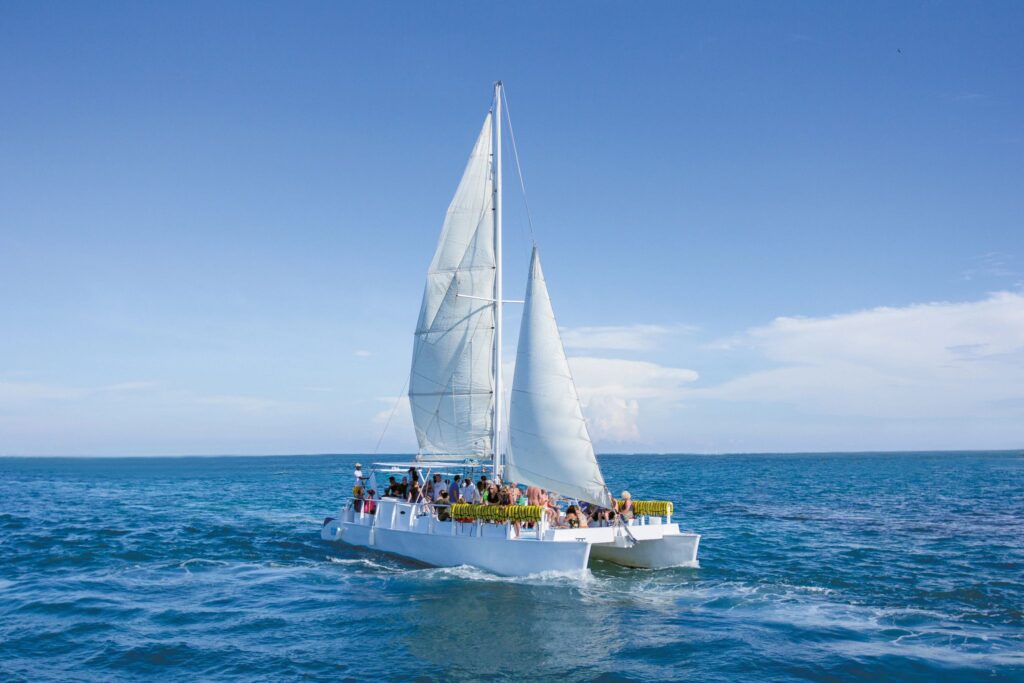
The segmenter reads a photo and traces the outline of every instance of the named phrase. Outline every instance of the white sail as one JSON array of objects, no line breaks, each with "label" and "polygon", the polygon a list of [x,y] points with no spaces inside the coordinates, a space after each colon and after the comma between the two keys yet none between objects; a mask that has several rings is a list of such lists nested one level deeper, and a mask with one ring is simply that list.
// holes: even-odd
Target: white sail
[{"label": "white sail", "polygon": [[437,248],[429,269],[416,331],[409,389],[412,414],[421,455],[488,456],[492,446],[494,304],[495,261],[492,162],[492,115],[488,114],[448,211]]},{"label": "white sail", "polygon": [[[613,504],[597,463],[556,324],[536,249],[532,258],[511,401],[511,423],[507,438],[497,415],[504,415],[501,377],[501,207],[501,125],[502,83],[497,81],[494,90],[494,117],[487,117],[449,210],[427,279],[416,335],[409,394],[420,450],[416,463],[425,476],[450,467],[452,458],[493,456],[494,475],[606,506]],[[336,517],[325,519],[320,538],[407,557],[435,566],[471,565],[506,576],[526,576],[548,571],[575,572],[586,568],[592,556],[629,567],[696,567],[700,535],[680,532],[678,524],[671,521],[671,505],[648,508],[652,523],[631,519],[624,525],[557,529],[544,514],[512,535],[505,524],[469,524],[424,512],[422,502],[377,495],[375,514],[364,501],[347,497]],[[392,462],[375,465],[381,473],[399,472],[407,466]],[[504,470],[499,443],[509,448]],[[517,510],[510,517],[532,516],[535,511]],[[379,492],[371,470],[370,487]]]},{"label": "white sail", "polygon": [[537,486],[563,495],[611,508],[612,501],[596,458],[558,330],[536,247],[533,248],[512,389],[509,420],[510,447],[507,459],[504,479],[518,483]]}]

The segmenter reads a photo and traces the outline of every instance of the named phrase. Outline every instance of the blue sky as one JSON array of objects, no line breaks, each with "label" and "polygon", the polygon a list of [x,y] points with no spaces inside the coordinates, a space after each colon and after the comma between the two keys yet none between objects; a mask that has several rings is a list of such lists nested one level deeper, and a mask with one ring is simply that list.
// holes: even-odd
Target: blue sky
[{"label": "blue sky", "polygon": [[[515,3],[174,3],[23,3],[0,6],[0,454],[97,454],[356,452],[374,448],[406,377],[424,276],[446,208],[487,107],[493,79],[505,81],[545,272],[599,451],[747,451],[1021,447],[1024,443],[1024,162],[1024,8],[1018,3]],[[508,166],[506,292],[522,292],[529,252],[524,210]],[[406,452],[415,446],[406,408],[400,404],[380,448]],[[506,345],[513,348],[517,322],[512,312]]]}]

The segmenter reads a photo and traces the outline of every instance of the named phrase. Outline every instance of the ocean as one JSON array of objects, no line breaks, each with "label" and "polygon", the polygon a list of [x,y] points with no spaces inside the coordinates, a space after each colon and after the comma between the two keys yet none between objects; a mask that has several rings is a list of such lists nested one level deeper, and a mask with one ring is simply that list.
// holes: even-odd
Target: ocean
[{"label": "ocean", "polygon": [[785,680],[1024,681],[1024,454],[1001,452],[958,453],[681,456],[602,456],[601,465],[615,492],[627,488],[640,499],[672,499],[682,527],[703,533],[699,569],[631,570],[596,562],[585,575],[500,578],[472,568],[424,568],[401,559],[320,541],[319,527],[349,489],[354,456],[139,458],[0,458],[0,681],[258,680],[775,681]]}]

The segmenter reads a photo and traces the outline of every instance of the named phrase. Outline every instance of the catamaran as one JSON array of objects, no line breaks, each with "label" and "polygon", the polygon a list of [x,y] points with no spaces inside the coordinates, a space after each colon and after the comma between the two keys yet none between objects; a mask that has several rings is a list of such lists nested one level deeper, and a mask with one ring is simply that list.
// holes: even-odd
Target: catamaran
[{"label": "catamaran", "polygon": [[[486,473],[494,480],[538,487],[568,502],[612,510],[618,508],[600,469],[559,333],[536,245],[532,251],[525,300],[514,302],[503,300],[502,275],[502,130],[504,94],[501,82],[496,82],[492,102],[448,211],[428,274],[416,331],[408,394],[419,448],[414,461],[374,463],[371,477],[405,474],[412,467],[421,476]],[[434,566],[468,565],[509,576],[585,570],[592,558],[636,568],[696,567],[700,535],[679,530],[670,501],[633,501],[631,515],[615,515],[614,521],[582,528],[565,527],[540,505],[493,505],[451,504],[441,514],[434,503],[384,496],[368,505],[358,485],[336,515],[325,520],[321,538],[395,554]],[[524,304],[509,404],[506,412],[502,379],[502,311],[505,303]]]}]

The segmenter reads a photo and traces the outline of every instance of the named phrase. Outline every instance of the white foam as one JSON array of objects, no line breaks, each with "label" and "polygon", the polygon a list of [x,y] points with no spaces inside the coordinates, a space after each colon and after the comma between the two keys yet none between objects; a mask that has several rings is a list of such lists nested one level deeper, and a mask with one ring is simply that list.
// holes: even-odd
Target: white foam
[{"label": "white foam", "polygon": [[378,570],[389,572],[400,572],[402,570],[379,563],[367,558],[339,558],[331,556],[327,556],[328,561],[334,564],[363,567]]},{"label": "white foam", "polygon": [[569,571],[548,571],[522,576],[511,577],[495,574],[479,568],[468,565],[461,565],[452,567],[428,568],[408,570],[404,573],[419,579],[432,580],[445,580],[456,579],[466,581],[471,581],[501,583],[514,583],[518,585],[547,585],[556,584],[585,585],[593,581],[594,577],[589,570]]},{"label": "white foam", "polygon": [[201,558],[191,558],[180,563],[179,567],[183,569],[189,574],[193,573],[187,568],[192,564],[208,564],[218,566],[226,566],[230,563],[224,561]]},{"label": "white foam", "polygon": [[304,526],[310,525],[318,527],[324,518],[312,516],[306,513],[293,513],[277,512],[261,510],[244,511],[243,516],[262,521],[272,523],[293,523]]}]

